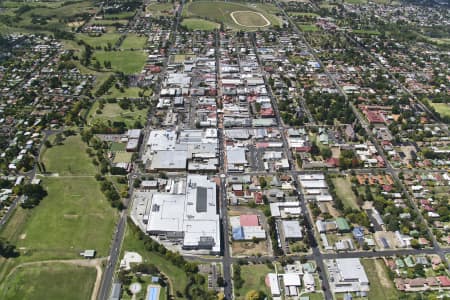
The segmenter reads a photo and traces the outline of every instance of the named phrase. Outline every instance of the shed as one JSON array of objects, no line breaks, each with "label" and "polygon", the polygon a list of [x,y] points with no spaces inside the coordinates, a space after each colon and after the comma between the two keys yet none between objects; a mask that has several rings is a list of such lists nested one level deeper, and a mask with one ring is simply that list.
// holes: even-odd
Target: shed
[{"label": "shed", "polygon": [[341,217],[340,217],[336,219],[336,223],[339,232],[348,232],[350,231],[350,227],[346,219]]}]

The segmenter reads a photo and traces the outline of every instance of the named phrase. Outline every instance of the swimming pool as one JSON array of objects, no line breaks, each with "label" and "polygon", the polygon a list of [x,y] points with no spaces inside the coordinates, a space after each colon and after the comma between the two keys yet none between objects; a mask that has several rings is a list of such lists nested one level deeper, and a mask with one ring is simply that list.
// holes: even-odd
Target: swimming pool
[{"label": "swimming pool", "polygon": [[148,294],[148,296],[147,300],[158,300],[159,294],[159,287],[149,287]]}]

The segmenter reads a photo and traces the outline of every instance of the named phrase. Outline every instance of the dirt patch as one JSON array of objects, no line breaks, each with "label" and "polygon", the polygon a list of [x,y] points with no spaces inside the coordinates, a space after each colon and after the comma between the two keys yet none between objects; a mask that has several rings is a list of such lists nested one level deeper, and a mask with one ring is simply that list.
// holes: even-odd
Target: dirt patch
[{"label": "dirt patch", "polygon": [[67,26],[72,27],[78,27],[82,25],[83,25],[84,22],[80,21],[76,22],[73,22],[67,23]]},{"label": "dirt patch", "polygon": [[329,214],[335,218],[340,217],[341,215],[339,211],[334,208],[332,202],[327,202],[326,205],[327,208],[329,213],[331,213]]},{"label": "dirt patch", "polygon": [[391,282],[385,272],[384,268],[382,264],[382,261],[377,259],[376,261],[375,259],[375,266],[378,278],[382,286],[386,288],[392,288],[392,286]]},{"label": "dirt patch", "polygon": [[75,219],[79,217],[79,215],[75,214],[64,214],[64,218],[71,219]]},{"label": "dirt patch", "polygon": [[266,241],[259,241],[258,243],[248,242],[238,242],[234,241],[232,244],[232,252],[233,256],[249,256],[258,255],[260,254],[264,256],[264,255],[268,255],[268,245]]}]

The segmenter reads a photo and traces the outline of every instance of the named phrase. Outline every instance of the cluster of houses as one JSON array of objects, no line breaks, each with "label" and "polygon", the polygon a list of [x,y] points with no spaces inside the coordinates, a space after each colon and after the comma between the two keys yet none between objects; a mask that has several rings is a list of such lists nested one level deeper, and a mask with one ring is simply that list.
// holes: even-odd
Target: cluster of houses
[{"label": "cluster of houses", "polygon": [[[395,275],[394,284],[398,290],[408,292],[417,292],[431,290],[435,290],[450,289],[450,279],[446,273],[441,271],[443,265],[439,256],[435,255],[431,256],[421,255],[411,255],[404,257],[400,257],[384,258],[385,264]],[[423,269],[425,273],[434,274],[434,276],[420,277],[417,273],[412,276],[408,275],[408,270],[415,270],[416,268]]]},{"label": "cluster of houses", "polygon": [[411,193],[417,205],[424,215],[429,221],[429,226],[432,226],[435,231],[439,231],[439,241],[446,245],[450,244],[450,237],[449,233],[450,227],[450,221],[448,218],[448,206],[446,200],[450,191],[450,176],[448,172],[427,172],[425,171],[417,174],[405,174],[404,177],[405,177],[404,181]]},{"label": "cluster of houses", "polygon": [[284,273],[267,273],[265,280],[265,284],[269,287],[271,295],[274,299],[281,299],[281,297],[285,297],[289,300],[291,296],[295,299],[302,299],[300,295],[307,293],[312,293],[316,291],[316,268],[313,263],[309,262],[302,264],[298,261],[294,261],[292,264],[288,264],[283,268]]}]

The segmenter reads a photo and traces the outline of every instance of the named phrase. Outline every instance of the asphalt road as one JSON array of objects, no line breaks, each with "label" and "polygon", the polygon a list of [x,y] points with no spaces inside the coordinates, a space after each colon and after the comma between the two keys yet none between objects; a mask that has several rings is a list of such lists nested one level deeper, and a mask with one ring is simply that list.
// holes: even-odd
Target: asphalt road
[{"label": "asphalt road", "polygon": [[[313,254],[311,258],[315,261],[317,267],[317,271],[322,281],[322,289],[326,299],[333,299],[333,297],[325,270],[326,270],[324,263],[322,254],[314,235],[314,222],[309,214],[306,206],[306,202],[300,189],[297,180],[297,174],[292,169],[295,164],[292,154],[289,148],[280,114],[277,101],[269,84],[268,83],[267,76],[263,73],[264,80],[266,84],[269,97],[271,98],[272,107],[274,108],[276,118],[280,131],[283,140],[284,150],[289,162],[291,170],[289,171],[293,179],[298,195],[297,195],[300,202],[306,223],[306,235],[308,236],[309,244]],[[257,50],[255,36],[253,33],[251,36],[255,53],[259,64],[261,67],[261,62]]]},{"label": "asphalt road", "polygon": [[[129,198],[125,200],[125,205],[128,209],[121,212],[119,220],[113,238],[110,250],[108,263],[105,269],[102,279],[97,299],[102,300],[107,300],[111,290],[114,277],[115,268],[119,258],[122,243],[125,233],[126,225],[130,200],[132,197],[134,189],[133,185],[134,183],[134,179],[142,175],[137,172],[136,166],[131,174],[130,172]],[[170,43],[172,45],[174,41],[178,27],[184,2],[182,2],[177,13],[176,20],[174,23]],[[154,97],[158,97],[160,92],[160,82],[162,79],[162,75],[158,79],[154,93]],[[145,138],[150,131],[150,121],[149,119],[144,130],[144,136],[143,143],[145,143]],[[165,73],[167,66],[167,58],[166,58],[161,75]],[[142,157],[144,147],[142,144],[139,153],[139,159],[143,158]]]}]

